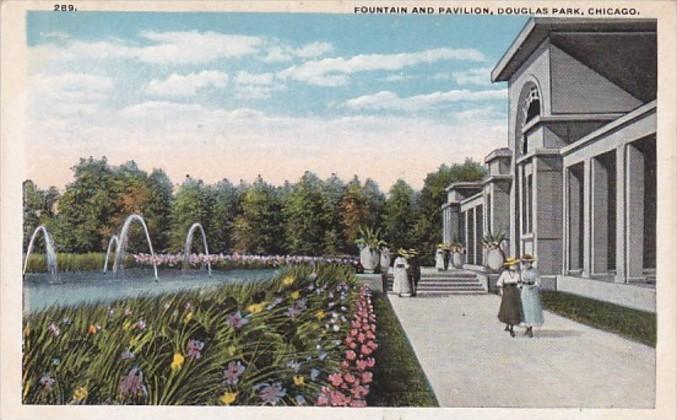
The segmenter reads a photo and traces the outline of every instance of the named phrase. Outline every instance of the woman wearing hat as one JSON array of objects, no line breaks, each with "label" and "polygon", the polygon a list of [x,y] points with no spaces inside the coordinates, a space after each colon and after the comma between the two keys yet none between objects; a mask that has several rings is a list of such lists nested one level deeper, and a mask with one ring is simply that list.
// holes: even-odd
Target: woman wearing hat
[{"label": "woman wearing hat", "polygon": [[403,249],[399,249],[398,255],[393,264],[393,272],[394,276],[393,287],[393,292],[398,294],[401,297],[408,297],[412,295],[411,287],[408,276],[409,265],[406,258],[407,254]]},{"label": "woman wearing hat", "polygon": [[500,321],[506,324],[506,329],[513,338],[515,335],[513,327],[521,322],[522,312],[520,293],[517,287],[520,281],[520,275],[516,268],[520,262],[517,258],[509,257],[504,264],[504,270],[499,277],[496,284],[500,291],[502,297],[498,317]]},{"label": "woman wearing hat", "polygon": [[534,257],[529,254],[525,254],[521,259],[522,267],[520,275],[521,297],[523,316],[523,322],[526,327],[525,335],[533,338],[533,326],[542,326],[544,322],[542,306],[539,295],[539,276],[536,268],[533,267]]}]

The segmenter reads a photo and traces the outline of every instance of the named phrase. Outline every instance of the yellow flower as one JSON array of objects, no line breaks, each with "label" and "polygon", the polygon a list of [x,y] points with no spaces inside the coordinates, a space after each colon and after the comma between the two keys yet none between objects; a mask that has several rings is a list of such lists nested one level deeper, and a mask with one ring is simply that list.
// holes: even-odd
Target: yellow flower
[{"label": "yellow flower", "polygon": [[184,323],[188,323],[193,317],[193,313],[192,312],[188,312],[185,316],[184,321]]},{"label": "yellow flower", "polygon": [[225,392],[219,399],[221,403],[225,405],[229,405],[233,403],[237,398],[238,394],[237,392]]},{"label": "yellow flower", "polygon": [[173,360],[170,367],[174,371],[179,370],[182,366],[184,362],[185,358],[184,357],[181,353],[175,353],[173,357]]},{"label": "yellow flower", "polygon": [[290,295],[292,299],[296,300],[299,299],[300,295],[300,292],[298,291],[293,291]]},{"label": "yellow flower", "polygon": [[262,312],[265,306],[265,303],[261,302],[262,303],[252,304],[247,307],[247,311],[253,314],[259,313]]},{"label": "yellow flower", "polygon": [[315,313],[315,317],[319,320],[321,320],[326,317],[326,313],[322,310],[320,310]]},{"label": "yellow flower", "polygon": [[81,402],[87,399],[88,395],[88,392],[86,387],[80,386],[75,389],[73,395],[73,400],[76,402]]},{"label": "yellow flower", "polygon": [[124,331],[128,331],[132,328],[133,324],[131,321],[127,320],[123,322],[123,329]]},{"label": "yellow flower", "polygon": [[88,333],[94,335],[92,334],[96,334],[97,330],[96,326],[94,324],[90,324],[88,328]]},{"label": "yellow flower", "polygon": [[288,286],[294,283],[295,279],[293,276],[285,276],[282,281],[283,285]]},{"label": "yellow flower", "polygon": [[237,350],[237,348],[233,345],[232,345],[227,348],[227,350],[228,352],[231,357],[234,356]]},{"label": "yellow flower", "polygon": [[305,385],[304,378],[302,375],[294,375],[293,378],[294,385],[299,386],[303,386]]}]

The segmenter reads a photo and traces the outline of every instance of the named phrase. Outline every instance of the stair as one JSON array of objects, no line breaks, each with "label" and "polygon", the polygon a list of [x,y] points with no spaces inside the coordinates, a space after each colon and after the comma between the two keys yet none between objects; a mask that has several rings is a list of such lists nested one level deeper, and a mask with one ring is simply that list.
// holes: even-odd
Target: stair
[{"label": "stair", "polygon": [[[417,291],[419,296],[426,295],[456,295],[483,294],[487,292],[483,284],[477,277],[475,273],[459,270],[451,270],[439,272],[434,272],[426,269],[422,274]],[[392,292],[393,277],[392,272],[388,276],[387,290]]]}]

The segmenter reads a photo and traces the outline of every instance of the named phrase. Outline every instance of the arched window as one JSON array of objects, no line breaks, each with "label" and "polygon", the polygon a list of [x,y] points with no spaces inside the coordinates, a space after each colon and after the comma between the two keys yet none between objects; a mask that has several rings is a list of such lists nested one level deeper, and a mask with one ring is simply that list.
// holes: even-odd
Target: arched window
[{"label": "arched window", "polygon": [[526,98],[524,103],[523,108],[525,115],[525,123],[530,121],[536,116],[540,115],[540,96],[538,90],[536,86],[532,86]]},{"label": "arched window", "polygon": [[517,119],[515,129],[515,139],[518,143],[517,151],[523,155],[527,153],[528,149],[526,136],[522,132],[524,126],[530,121],[541,114],[540,95],[537,85],[533,82],[529,81],[523,87],[519,97],[517,113]]}]

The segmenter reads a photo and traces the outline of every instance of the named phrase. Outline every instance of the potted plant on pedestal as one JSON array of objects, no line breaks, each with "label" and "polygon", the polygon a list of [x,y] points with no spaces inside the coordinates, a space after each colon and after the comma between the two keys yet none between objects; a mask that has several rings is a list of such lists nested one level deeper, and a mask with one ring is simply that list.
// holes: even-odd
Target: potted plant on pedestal
[{"label": "potted plant on pedestal", "polygon": [[367,227],[360,227],[359,230],[360,237],[355,241],[360,251],[360,261],[365,273],[373,273],[379,264],[380,253],[379,249],[387,243],[380,238],[380,229],[375,229]]},{"label": "potted plant on pedestal", "polygon": [[485,250],[487,250],[486,265],[491,271],[496,272],[502,267],[505,261],[505,255],[503,249],[502,249],[506,236],[504,232],[492,233],[490,230],[482,239],[482,245]]}]

